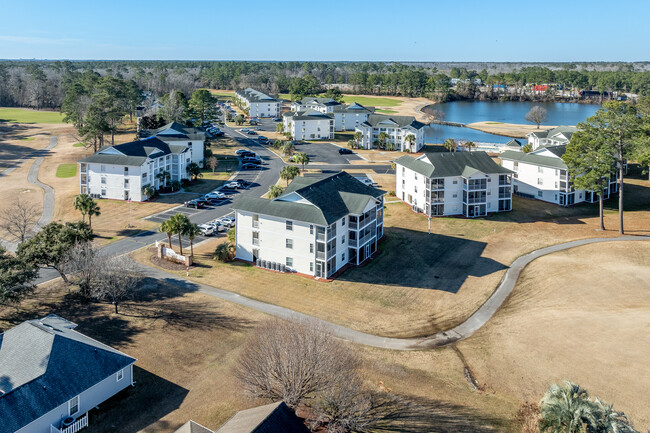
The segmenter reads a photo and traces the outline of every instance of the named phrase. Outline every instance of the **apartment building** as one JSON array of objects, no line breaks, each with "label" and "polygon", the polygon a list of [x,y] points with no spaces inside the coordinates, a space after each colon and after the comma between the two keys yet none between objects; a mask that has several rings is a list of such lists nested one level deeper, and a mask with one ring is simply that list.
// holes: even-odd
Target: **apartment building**
[{"label": "apartment building", "polygon": [[448,216],[481,217],[490,213],[508,211],[512,210],[512,196],[511,179],[512,171],[497,164],[484,152],[433,152],[418,157],[404,156],[396,160],[396,195],[412,207],[414,211],[423,213],[429,216]]},{"label": "apartment building", "polygon": [[236,257],[262,267],[282,271],[296,272],[320,278],[330,277],[347,264],[359,265],[377,251],[377,242],[383,235],[383,191],[367,186],[344,171],[333,175],[295,178],[280,197],[271,200],[246,196],[241,197],[234,206],[236,214]]},{"label": "apartment building", "polygon": [[247,89],[236,91],[236,97],[243,109],[248,111],[248,115],[252,118],[261,117],[279,117],[281,112],[281,101],[267,94],[248,87]]},{"label": "apartment building", "polygon": [[289,132],[294,140],[334,139],[334,115],[331,113],[323,113],[312,109],[304,111],[283,113],[283,126],[285,132]]},{"label": "apartment building", "polygon": [[[386,141],[392,143],[395,149],[400,151],[417,152],[424,146],[424,130],[425,124],[418,121],[412,116],[400,116],[377,114],[369,114],[366,120],[355,127],[355,130],[361,132],[363,136],[360,146],[366,149],[372,149],[376,147],[380,139],[380,134],[384,133],[388,135]],[[411,142],[406,137],[412,135],[416,138]]]}]

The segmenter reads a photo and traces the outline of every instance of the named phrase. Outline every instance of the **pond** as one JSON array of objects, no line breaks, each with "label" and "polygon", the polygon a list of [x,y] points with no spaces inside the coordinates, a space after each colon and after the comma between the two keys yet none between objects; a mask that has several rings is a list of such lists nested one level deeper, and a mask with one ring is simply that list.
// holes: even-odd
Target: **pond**
[{"label": "pond", "polygon": [[[575,125],[591,116],[598,110],[599,106],[594,104],[521,102],[461,101],[449,102],[451,103],[437,104],[433,107],[445,113],[445,121],[462,123],[466,124],[483,121],[522,124],[531,124],[524,119],[527,112],[535,105],[539,105],[547,109],[547,120],[541,125]],[[459,140],[468,140],[477,142],[498,143],[504,143],[510,140],[510,137],[499,136],[467,128],[444,125],[431,125],[425,129],[425,143],[441,143],[448,138],[453,138]]]}]

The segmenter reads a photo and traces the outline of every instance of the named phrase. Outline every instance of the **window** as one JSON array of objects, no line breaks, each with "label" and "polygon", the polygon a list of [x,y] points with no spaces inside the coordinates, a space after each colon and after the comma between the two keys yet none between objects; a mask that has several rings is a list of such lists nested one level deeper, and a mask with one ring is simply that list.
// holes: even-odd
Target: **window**
[{"label": "window", "polygon": [[293,231],[293,222],[291,221],[286,221],[285,226],[287,231]]},{"label": "window", "polygon": [[314,251],[314,244],[312,243],[310,243],[310,253],[313,253]]},{"label": "window", "polygon": [[518,170],[518,162],[514,162],[513,168],[514,170]]},{"label": "window", "polygon": [[106,196],[106,191],[105,189],[101,189],[101,196]]},{"label": "window", "polygon": [[101,184],[106,184],[106,177],[101,177]]},{"label": "window", "polygon": [[314,226],[312,225],[310,225],[310,235],[313,235],[314,233]]},{"label": "window", "polygon": [[259,215],[257,214],[253,214],[252,217],[252,227],[254,228],[258,228],[259,226]]},{"label": "window", "polygon": [[116,375],[116,380],[119,381],[123,379],[124,373],[124,369],[120,370],[119,370]]},{"label": "window", "polygon": [[79,412],[79,396],[76,396],[71,399],[70,399],[68,403],[69,409],[69,415],[73,415]]},{"label": "window", "polygon": [[147,174],[145,171],[142,175],[142,178],[145,179],[147,178]]},{"label": "window", "polygon": [[345,226],[346,222],[346,218],[344,217],[342,220],[342,221],[341,225],[344,226]]},{"label": "window", "polygon": [[538,169],[538,173],[543,173],[543,167],[539,166]]},{"label": "window", "polygon": [[414,173],[414,179],[417,180],[418,178],[417,173]]},{"label": "window", "polygon": [[405,174],[405,167],[402,167],[402,174]]},{"label": "window", "polygon": [[537,197],[543,197],[543,191],[538,191],[537,195],[539,196]]},{"label": "window", "polygon": [[310,272],[313,272],[314,268],[314,263],[312,262],[310,262]]},{"label": "window", "polygon": [[341,259],[344,263],[345,259],[345,253],[342,253],[341,255]]},{"label": "window", "polygon": [[537,184],[539,185],[543,185],[543,178],[538,178],[537,180]]},{"label": "window", "polygon": [[291,267],[293,266],[293,258],[289,257],[286,257],[286,258],[285,262],[286,266]]},{"label": "window", "polygon": [[457,184],[458,181],[457,180],[453,180],[453,184]]},{"label": "window", "polygon": [[285,243],[286,248],[291,249],[293,249],[293,240],[291,239],[287,239],[286,238]]},{"label": "window", "polygon": [[124,167],[124,174],[128,174],[129,170],[129,169],[128,167]]},{"label": "window", "polygon": [[345,243],[345,236],[342,236],[342,243]]},{"label": "window", "polygon": [[454,193],[453,196],[453,198],[457,198],[457,193]]},{"label": "window", "polygon": [[417,186],[414,186],[414,192],[417,193]]}]

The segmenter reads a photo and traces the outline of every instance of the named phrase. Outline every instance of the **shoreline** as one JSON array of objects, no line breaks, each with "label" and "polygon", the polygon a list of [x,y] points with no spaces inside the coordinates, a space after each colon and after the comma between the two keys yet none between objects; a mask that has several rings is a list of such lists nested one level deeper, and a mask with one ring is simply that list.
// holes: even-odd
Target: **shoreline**
[{"label": "shoreline", "polygon": [[531,132],[536,132],[543,131],[557,127],[553,125],[540,125],[540,129],[533,125],[507,123],[484,121],[480,122],[475,122],[465,125],[465,127],[494,135],[509,137],[513,137],[519,139],[525,139],[527,134]]}]

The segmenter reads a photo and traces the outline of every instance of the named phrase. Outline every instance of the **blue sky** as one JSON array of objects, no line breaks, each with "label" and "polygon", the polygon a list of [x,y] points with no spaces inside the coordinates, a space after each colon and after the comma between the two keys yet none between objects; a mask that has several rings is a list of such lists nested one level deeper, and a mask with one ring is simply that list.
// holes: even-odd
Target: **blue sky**
[{"label": "blue sky", "polygon": [[650,61],[650,0],[573,0],[537,2],[517,1],[464,1],[354,0],[204,1],[85,0],[81,1],[0,0],[0,58],[77,59],[278,60],[479,61]]}]

